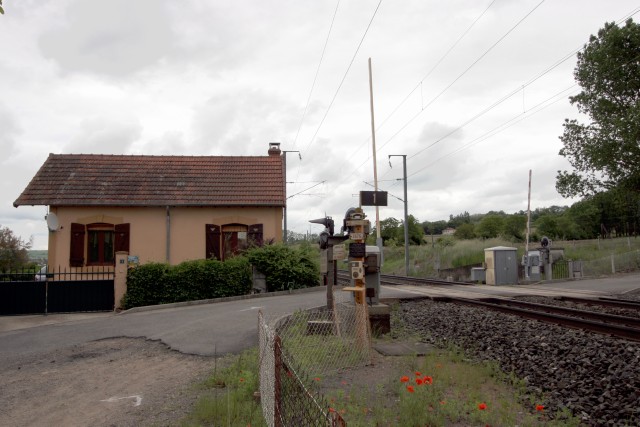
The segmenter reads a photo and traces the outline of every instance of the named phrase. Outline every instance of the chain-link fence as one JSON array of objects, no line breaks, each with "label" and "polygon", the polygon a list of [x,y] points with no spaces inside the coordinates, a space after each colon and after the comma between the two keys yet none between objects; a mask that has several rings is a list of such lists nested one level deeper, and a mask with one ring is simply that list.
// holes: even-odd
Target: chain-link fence
[{"label": "chain-link fence", "polygon": [[620,254],[613,254],[607,257],[582,262],[582,268],[583,276],[588,277],[613,274],[623,272],[640,271],[640,250],[636,250]]},{"label": "chain-link fence", "polygon": [[282,316],[259,314],[260,392],[264,417],[269,426],[336,426],[345,425],[340,416],[331,410],[328,403],[319,391],[317,382],[323,375],[340,369],[369,364],[371,356],[371,338],[366,306],[356,305],[348,300],[337,302],[334,310],[318,309],[298,312]]}]

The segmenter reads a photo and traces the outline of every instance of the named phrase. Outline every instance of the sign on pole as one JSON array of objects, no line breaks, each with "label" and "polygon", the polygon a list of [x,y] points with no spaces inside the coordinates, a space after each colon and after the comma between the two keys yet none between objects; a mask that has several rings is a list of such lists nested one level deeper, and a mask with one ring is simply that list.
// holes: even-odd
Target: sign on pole
[{"label": "sign on pole", "polygon": [[360,191],[360,206],[387,206],[387,191]]}]

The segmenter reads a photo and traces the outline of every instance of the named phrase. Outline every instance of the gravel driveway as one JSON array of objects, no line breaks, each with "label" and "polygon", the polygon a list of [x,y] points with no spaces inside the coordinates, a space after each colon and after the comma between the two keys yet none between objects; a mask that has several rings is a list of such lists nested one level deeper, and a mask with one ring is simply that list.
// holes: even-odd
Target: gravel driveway
[{"label": "gravel driveway", "polygon": [[193,385],[203,379],[212,371],[214,358],[183,354],[169,349],[162,343],[141,338],[112,338],[64,348],[54,351],[4,359],[0,367],[0,394],[1,398],[0,425],[7,426],[120,426],[175,425],[189,411],[200,390]]}]

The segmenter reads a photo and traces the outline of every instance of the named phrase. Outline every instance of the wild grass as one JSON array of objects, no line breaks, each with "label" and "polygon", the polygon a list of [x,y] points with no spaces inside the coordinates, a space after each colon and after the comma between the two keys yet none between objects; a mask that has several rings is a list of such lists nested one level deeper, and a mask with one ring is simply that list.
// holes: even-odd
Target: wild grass
[{"label": "wild grass", "polygon": [[[326,410],[340,414],[349,426],[421,426],[425,425],[452,426],[580,426],[580,420],[572,416],[566,409],[550,415],[542,406],[542,396],[527,395],[524,383],[512,373],[503,373],[495,363],[476,362],[457,347],[434,350],[425,356],[380,356],[375,358],[373,366],[356,365],[352,369],[336,371],[326,375],[308,372],[309,376],[317,375],[313,382],[318,386],[329,406]],[[189,416],[182,422],[183,426],[213,425],[218,426],[266,426],[260,406],[253,393],[259,390],[257,348],[234,357],[233,362],[222,370],[215,369],[211,376],[200,385],[208,393],[197,402]],[[381,340],[399,339],[415,340],[399,315],[396,307],[392,311],[392,335]],[[301,342],[312,350],[321,348],[318,342]],[[323,355],[318,352],[316,364],[322,364]],[[311,357],[305,364],[307,370],[311,369]],[[349,348],[343,349],[345,356],[350,352]]]},{"label": "wild grass", "polygon": [[[409,247],[409,254],[411,275],[428,277],[437,275],[438,270],[480,263],[484,261],[484,249],[499,246],[515,247],[519,258],[524,254],[526,245],[522,242],[516,243],[499,238],[483,240],[479,239],[467,240],[460,240],[449,237],[442,237],[434,240],[433,245],[429,242],[423,245]],[[564,259],[587,261],[606,257],[612,254],[620,254],[640,250],[640,238],[635,237],[620,237],[611,239],[598,239],[575,241],[553,241],[552,248],[564,248]],[[393,247],[384,247],[384,263],[382,269],[383,274],[404,274],[404,246],[395,246]],[[529,246],[530,251],[538,248],[538,243],[532,241]]]},{"label": "wild grass", "polygon": [[257,347],[232,357],[232,362],[226,367],[218,370],[215,364],[212,374],[204,381],[196,386],[204,389],[204,394],[196,403],[191,412],[181,423],[182,427],[201,426],[266,426],[259,401],[255,398],[254,394],[259,388],[258,355]]}]

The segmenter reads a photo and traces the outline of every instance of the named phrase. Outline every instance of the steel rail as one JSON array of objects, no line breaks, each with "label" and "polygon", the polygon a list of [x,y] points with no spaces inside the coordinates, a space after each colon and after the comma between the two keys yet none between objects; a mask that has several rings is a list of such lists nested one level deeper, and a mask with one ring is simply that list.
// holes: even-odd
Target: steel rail
[{"label": "steel rail", "polygon": [[630,339],[636,341],[640,341],[640,329],[617,324],[608,323],[555,314],[527,309],[486,302],[480,300],[452,297],[442,297],[437,300],[451,302],[458,304],[480,307],[535,320],[558,324],[564,326]]},{"label": "steel rail", "polygon": [[[446,286],[457,285],[472,286],[474,283],[464,282],[446,281],[446,280],[431,278],[422,278],[409,276],[389,275],[380,274],[381,284],[392,286],[411,284],[422,286],[436,286],[441,285]],[[350,276],[348,272],[344,270],[338,270],[338,279],[343,280],[350,280]]]},{"label": "steel rail", "polygon": [[564,296],[556,298],[562,301],[566,301],[570,302],[581,303],[592,305],[596,305],[612,307],[619,308],[624,308],[640,310],[640,302],[632,301],[628,301],[617,299],[604,297],[600,297],[596,299]]},{"label": "steel rail", "polygon": [[640,327],[640,318],[609,314],[577,309],[573,308],[555,306],[551,305],[496,298],[488,298],[481,301],[497,304],[534,310],[539,310],[552,313],[561,314],[565,314],[571,316],[575,316],[586,319],[592,319],[610,323],[620,324],[630,326]]}]

